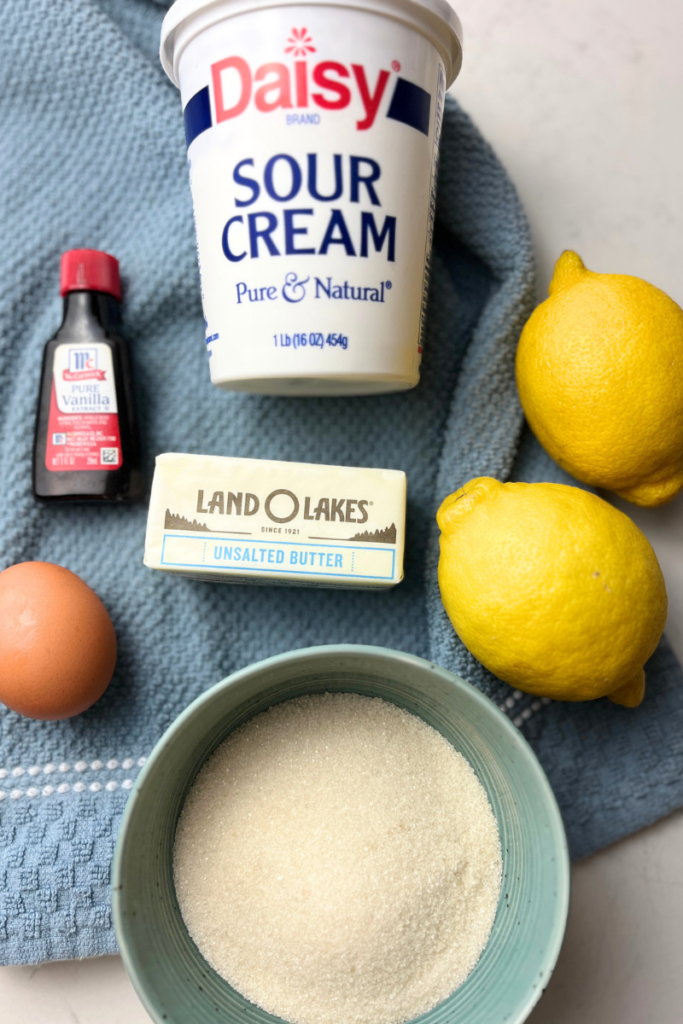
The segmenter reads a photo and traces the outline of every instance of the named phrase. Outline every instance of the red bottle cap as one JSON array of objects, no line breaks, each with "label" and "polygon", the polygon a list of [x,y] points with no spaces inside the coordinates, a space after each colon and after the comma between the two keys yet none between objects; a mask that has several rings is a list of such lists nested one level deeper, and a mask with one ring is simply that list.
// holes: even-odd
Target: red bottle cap
[{"label": "red bottle cap", "polygon": [[75,249],[63,253],[61,260],[60,293],[62,297],[69,292],[79,290],[88,290],[106,292],[121,301],[121,285],[118,260],[105,252],[89,249]]}]

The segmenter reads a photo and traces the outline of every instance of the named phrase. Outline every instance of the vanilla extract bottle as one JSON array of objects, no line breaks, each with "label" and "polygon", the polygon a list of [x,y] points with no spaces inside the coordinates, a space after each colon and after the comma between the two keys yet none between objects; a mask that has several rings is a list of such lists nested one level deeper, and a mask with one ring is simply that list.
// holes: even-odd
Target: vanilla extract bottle
[{"label": "vanilla extract bottle", "polygon": [[33,451],[33,490],[35,498],[45,501],[134,501],[144,497],[144,484],[128,347],[118,333],[121,322],[121,286],[118,261],[106,252],[79,249],[62,254],[60,292],[64,300],[63,321],[55,336],[45,345]]}]

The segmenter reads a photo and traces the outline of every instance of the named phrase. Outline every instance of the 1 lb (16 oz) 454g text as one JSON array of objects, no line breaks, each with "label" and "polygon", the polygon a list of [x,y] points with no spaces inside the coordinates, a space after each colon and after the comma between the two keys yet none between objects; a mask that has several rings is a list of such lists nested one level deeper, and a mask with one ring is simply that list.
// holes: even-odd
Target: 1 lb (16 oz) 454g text
[{"label": "1 lb (16 oz) 454g text", "polygon": [[312,332],[310,333],[298,333],[290,334],[282,333],[273,335],[275,347],[296,349],[306,347],[323,349],[325,347],[338,347],[347,350],[349,342],[348,336],[338,333],[327,333]]}]

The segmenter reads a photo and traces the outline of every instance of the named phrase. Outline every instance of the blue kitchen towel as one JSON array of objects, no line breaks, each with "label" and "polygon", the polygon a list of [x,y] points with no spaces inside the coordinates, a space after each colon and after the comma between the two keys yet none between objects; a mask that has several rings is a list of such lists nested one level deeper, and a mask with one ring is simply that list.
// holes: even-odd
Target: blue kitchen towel
[{"label": "blue kitchen towel", "polygon": [[[465,114],[449,98],[445,114],[428,328],[421,384],[412,392],[376,398],[283,399],[220,392],[209,384],[179,95],[158,66],[157,47],[165,4],[144,0],[1,0],[0,66],[2,247],[0,257],[0,568],[32,558],[60,563],[82,576],[106,602],[120,641],[115,680],[94,708],[74,720],[56,723],[32,722],[6,710],[0,718],[0,963],[21,963],[115,952],[108,893],[110,863],[118,824],[129,788],[155,741],[194,697],[229,673],[255,660],[294,648],[342,642],[385,645],[429,658],[471,680],[505,709],[537,750],[561,804],[574,857],[583,855],[683,805],[683,723],[681,671],[665,642],[648,664],[648,699],[634,712],[603,701],[581,705],[547,704],[518,693],[486,672],[461,646],[441,609],[436,582],[437,538],[434,516],[441,499],[476,474],[530,480],[567,480],[524,430],[512,372],[516,340],[534,301],[533,259],[526,219],[506,173]],[[178,451],[400,468],[409,476],[406,579],[395,591],[370,593],[212,585],[153,572],[142,567],[145,507],[43,507],[33,502],[30,489],[31,446],[42,346],[60,324],[59,254],[72,246],[102,248],[118,256],[124,277],[126,326],[133,353],[150,480],[156,453]]]}]

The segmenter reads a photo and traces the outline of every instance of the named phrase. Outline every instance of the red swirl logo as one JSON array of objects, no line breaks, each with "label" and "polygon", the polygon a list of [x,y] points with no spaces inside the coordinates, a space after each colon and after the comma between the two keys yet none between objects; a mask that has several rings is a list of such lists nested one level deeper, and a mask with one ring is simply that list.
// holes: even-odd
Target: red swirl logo
[{"label": "red swirl logo", "polygon": [[309,36],[306,28],[293,28],[290,36],[287,41],[288,45],[283,52],[292,54],[296,57],[303,57],[310,53],[315,52],[316,48],[311,45],[313,39]]}]

